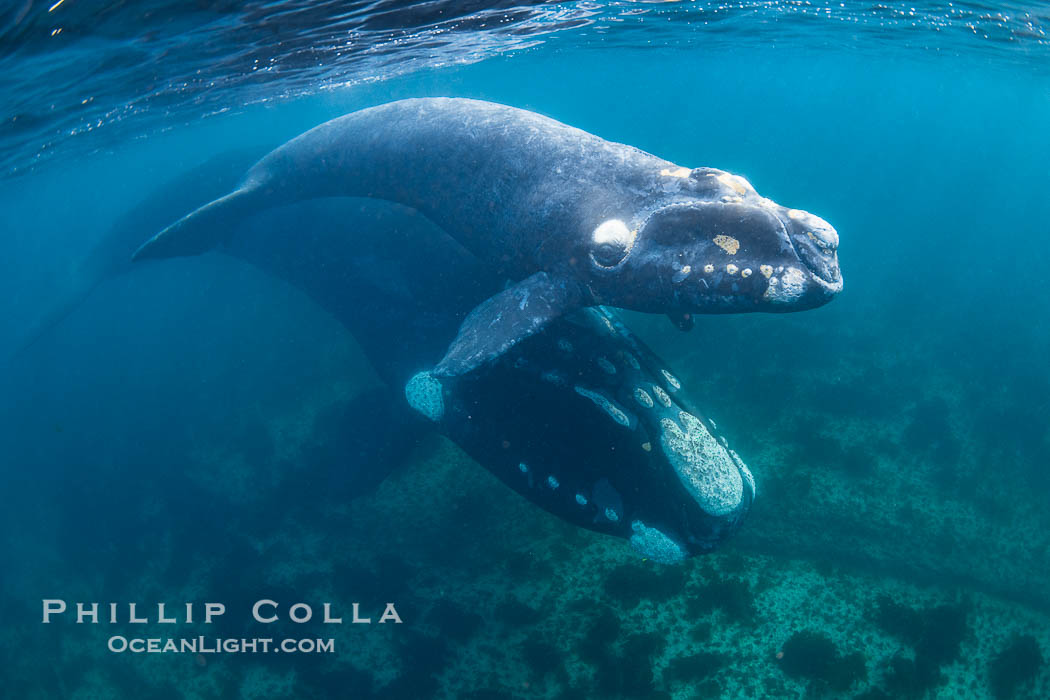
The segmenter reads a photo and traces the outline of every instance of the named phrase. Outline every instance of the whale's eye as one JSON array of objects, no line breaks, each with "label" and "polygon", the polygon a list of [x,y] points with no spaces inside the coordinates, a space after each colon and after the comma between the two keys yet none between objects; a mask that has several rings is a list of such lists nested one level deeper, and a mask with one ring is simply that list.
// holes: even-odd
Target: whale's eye
[{"label": "whale's eye", "polygon": [[599,264],[606,267],[612,267],[619,263],[625,257],[627,250],[625,246],[615,243],[604,243],[595,247],[592,253],[595,261]]},{"label": "whale's eye", "polygon": [[613,267],[622,261],[630,250],[633,243],[635,234],[629,230],[624,222],[618,219],[612,219],[604,222],[595,229],[592,238],[593,245],[591,253],[591,257],[596,264],[603,267]]}]

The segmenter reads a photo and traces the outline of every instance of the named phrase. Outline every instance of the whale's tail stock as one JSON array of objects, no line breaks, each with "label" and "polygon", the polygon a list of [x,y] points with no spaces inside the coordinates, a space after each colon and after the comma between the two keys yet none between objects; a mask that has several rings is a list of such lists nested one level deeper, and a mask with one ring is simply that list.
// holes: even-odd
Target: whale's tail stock
[{"label": "whale's tail stock", "polygon": [[243,186],[230,193],[199,208],[167,227],[140,246],[132,255],[132,261],[160,258],[194,256],[216,249],[226,241],[238,222],[247,216],[266,196],[261,187]]}]

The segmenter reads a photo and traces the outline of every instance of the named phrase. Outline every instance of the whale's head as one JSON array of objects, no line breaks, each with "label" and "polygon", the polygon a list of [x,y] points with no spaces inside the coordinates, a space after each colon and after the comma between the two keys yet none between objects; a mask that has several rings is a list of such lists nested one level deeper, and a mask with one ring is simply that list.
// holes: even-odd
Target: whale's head
[{"label": "whale's head", "polygon": [[810,309],[828,303],[843,287],[837,256],[838,234],[828,222],[805,211],[787,208],[759,195],[743,177],[707,167],[690,171],[682,170],[668,199],[631,219],[609,218],[598,225],[592,235],[589,259],[598,296],[609,303],[643,311],[665,311],[669,308],[688,313],[734,313],[748,311],[784,312]]},{"label": "whale's head", "polygon": [[467,375],[437,378],[425,372],[415,376],[405,389],[409,403],[509,486],[544,509],[578,526],[623,538],[643,557],[669,564],[713,549],[738,528],[753,502],[755,487],[749,470],[706,418],[692,405],[681,382],[662,361],[605,310],[588,309],[553,323],[545,332],[525,340],[500,359]]}]

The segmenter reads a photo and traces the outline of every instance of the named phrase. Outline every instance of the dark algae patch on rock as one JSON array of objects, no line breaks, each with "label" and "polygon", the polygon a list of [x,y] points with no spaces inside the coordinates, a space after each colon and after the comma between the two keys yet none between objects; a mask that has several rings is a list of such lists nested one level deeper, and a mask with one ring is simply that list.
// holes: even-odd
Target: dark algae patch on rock
[{"label": "dark algae patch on rock", "polygon": [[692,619],[720,609],[730,621],[742,624],[750,623],[755,619],[754,597],[750,587],[745,581],[735,578],[720,577],[700,586],[690,596],[687,606],[687,613]]},{"label": "dark algae patch on rock", "polygon": [[604,590],[607,595],[628,609],[636,606],[644,599],[656,601],[664,601],[678,594],[684,585],[687,574],[683,567],[664,567],[656,568],[632,564],[624,564],[612,570],[605,580]]},{"label": "dark algae patch on rock", "polygon": [[522,657],[536,679],[541,679],[548,674],[556,674],[560,679],[565,679],[564,662],[564,653],[550,644],[539,634],[534,632],[528,635],[521,647]]},{"label": "dark algae patch on rock", "polygon": [[1035,679],[1045,661],[1038,642],[1032,635],[1016,635],[990,662],[988,673],[989,686],[993,697],[997,700],[1011,700],[1032,697],[1025,692]]},{"label": "dark algae patch on rock", "polygon": [[915,609],[896,601],[887,594],[877,599],[872,618],[876,625],[914,649],[914,658],[898,656],[891,661],[886,674],[886,687],[894,696],[907,698],[920,697],[945,682],[940,668],[959,659],[961,646],[971,633],[968,621],[970,606],[964,603]]},{"label": "dark algae patch on rock", "polygon": [[667,642],[664,636],[656,632],[627,635],[622,635],[622,625],[612,608],[605,607],[589,626],[576,646],[577,656],[593,670],[593,687],[588,688],[588,697],[611,698],[669,698],[666,694],[656,688],[654,676],[654,658],[663,652]]},{"label": "dark algae patch on rock", "polygon": [[806,630],[794,634],[784,644],[778,659],[781,670],[788,676],[797,679],[803,679],[831,691],[845,691],[856,683],[866,680],[867,674],[865,658],[858,652],[842,656],[830,638],[815,631]]}]

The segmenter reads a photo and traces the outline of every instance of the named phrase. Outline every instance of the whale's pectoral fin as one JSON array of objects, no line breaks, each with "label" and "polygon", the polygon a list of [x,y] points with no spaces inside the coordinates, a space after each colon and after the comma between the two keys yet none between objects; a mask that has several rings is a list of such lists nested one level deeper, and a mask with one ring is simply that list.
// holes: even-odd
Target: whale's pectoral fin
[{"label": "whale's pectoral fin", "polygon": [[455,376],[464,374],[500,356],[517,343],[538,332],[550,322],[568,311],[594,303],[585,287],[576,281],[539,272],[491,297],[476,307],[465,319],[445,356],[433,371],[438,376]]}]

